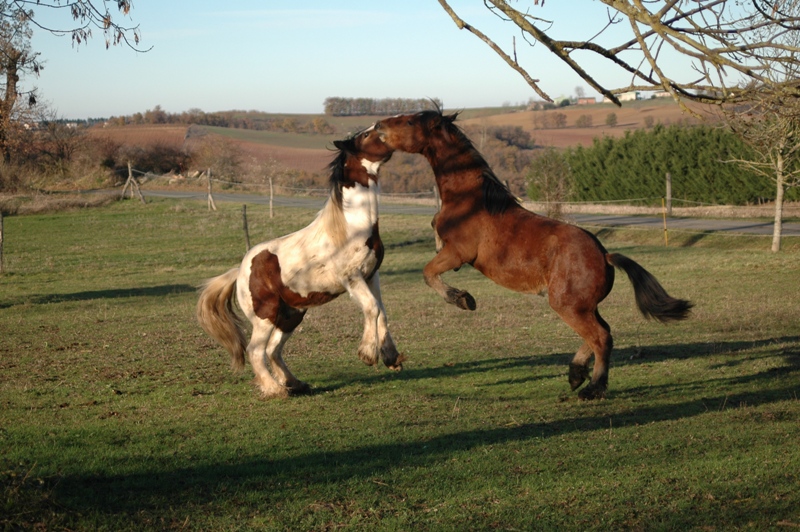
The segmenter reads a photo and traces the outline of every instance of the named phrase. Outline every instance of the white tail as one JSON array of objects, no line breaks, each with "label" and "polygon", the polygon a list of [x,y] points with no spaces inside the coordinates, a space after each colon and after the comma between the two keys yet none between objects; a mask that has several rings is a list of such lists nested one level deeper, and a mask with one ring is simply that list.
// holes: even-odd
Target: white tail
[{"label": "white tail", "polygon": [[246,343],[243,320],[236,314],[233,308],[233,296],[239,271],[238,266],[221,275],[206,281],[200,287],[201,291],[196,312],[198,321],[202,327],[209,335],[220,343],[231,355],[232,366],[238,370],[244,369]]}]

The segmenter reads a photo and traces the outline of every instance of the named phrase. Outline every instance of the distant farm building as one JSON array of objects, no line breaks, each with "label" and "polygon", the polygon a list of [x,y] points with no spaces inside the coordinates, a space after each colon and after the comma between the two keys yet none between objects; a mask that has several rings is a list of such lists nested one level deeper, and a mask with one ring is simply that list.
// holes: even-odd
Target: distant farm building
[{"label": "distant farm building", "polygon": [[578,98],[577,101],[577,105],[588,105],[595,104],[597,100],[593,97],[584,97],[582,98]]},{"label": "distant farm building", "polygon": [[[664,91],[653,92],[645,91],[629,91],[631,92],[622,93],[617,96],[620,102],[626,101],[645,100],[656,98],[662,98],[671,96],[668,92]],[[603,103],[608,103],[612,102],[608,98],[604,98]]]}]

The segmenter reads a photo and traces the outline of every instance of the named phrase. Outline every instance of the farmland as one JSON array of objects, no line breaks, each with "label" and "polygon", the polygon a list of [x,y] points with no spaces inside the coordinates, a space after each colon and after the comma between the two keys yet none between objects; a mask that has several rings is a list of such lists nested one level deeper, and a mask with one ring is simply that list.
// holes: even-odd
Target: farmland
[{"label": "farmland", "polygon": [[[537,146],[561,147],[591,144],[593,138],[604,135],[619,136],[629,130],[645,127],[648,115],[654,123],[670,124],[692,119],[670,100],[661,99],[627,103],[621,109],[608,103],[589,106],[573,106],[547,111],[524,111],[508,108],[466,109],[461,112],[459,122],[462,126],[475,128],[508,126],[521,127],[532,134]],[[262,161],[274,160],[287,169],[318,173],[330,160],[332,141],[371,124],[382,117],[331,117],[323,115],[286,115],[302,123],[317,118],[325,118],[337,132],[329,135],[316,135],[287,132],[262,131],[215,127],[201,127],[205,133],[234,141],[242,150],[246,158]],[[196,140],[192,135],[187,135],[188,126],[174,125],[131,125],[122,127],[98,127],[91,130],[93,136],[108,138],[120,143],[139,144],[164,144],[177,148],[183,147],[187,137]],[[549,113],[564,113],[568,127],[541,129],[537,125],[537,118]],[[592,116],[592,127],[575,127],[575,121],[582,115]],[[605,118],[610,113],[617,114],[618,126],[612,127],[605,126]]]},{"label": "farmland", "polygon": [[[615,334],[608,399],[581,403],[567,386],[567,363],[580,342],[541,299],[514,294],[495,286],[468,267],[447,276],[448,282],[473,293],[479,304],[475,313],[445,305],[421,280],[421,268],[432,257],[434,245],[427,216],[382,215],[381,230],[387,250],[380,277],[393,336],[408,361],[400,374],[364,366],[355,355],[363,322],[356,306],[344,297],[311,311],[284,351],[291,369],[315,389],[311,395],[284,400],[261,400],[250,385],[251,372],[231,373],[226,354],[202,332],[193,318],[197,283],[235,265],[244,251],[240,205],[224,204],[211,213],[204,202],[157,200],[144,205],[131,201],[71,212],[7,217],[4,273],[0,278],[0,476],[3,499],[0,521],[5,529],[134,530],[531,530],[745,530],[789,529],[800,525],[798,429],[800,425],[800,308],[795,287],[800,285],[800,252],[795,245],[780,254],[768,254],[760,237],[674,235],[665,248],[660,232],[591,228],[610,250],[622,252],[649,268],[674,296],[690,298],[697,304],[691,321],[668,327],[643,320],[635,312],[631,287],[622,275],[600,310]],[[270,220],[262,207],[249,209],[253,241],[279,236],[307,224],[315,212],[284,207]]]}]

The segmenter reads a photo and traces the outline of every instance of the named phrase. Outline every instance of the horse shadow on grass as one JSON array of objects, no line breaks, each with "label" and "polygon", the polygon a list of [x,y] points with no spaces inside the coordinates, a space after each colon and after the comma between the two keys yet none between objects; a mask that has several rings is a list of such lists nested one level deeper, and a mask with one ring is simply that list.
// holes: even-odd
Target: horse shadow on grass
[{"label": "horse shadow on grass", "polygon": [[120,299],[138,297],[162,297],[167,295],[191,292],[196,292],[197,287],[184,284],[169,284],[156,286],[114,289],[95,290],[61,294],[47,294],[24,296],[12,301],[0,302],[0,310],[23,304],[33,304],[37,305],[67,302],[106,299]]},{"label": "horse shadow on grass", "polygon": [[[415,360],[423,359],[423,355],[415,355],[402,371],[396,374],[388,374],[384,371],[358,375],[344,372],[336,376],[337,380],[318,387],[312,386],[312,394],[331,392],[355,384],[370,385],[381,383],[391,378],[402,382],[426,379],[446,379],[478,373],[490,374],[498,371],[551,366],[564,369],[548,373],[495,381],[482,385],[521,384],[552,378],[564,378],[565,384],[568,371],[568,365],[575,353],[556,353],[552,354],[508,357],[497,357],[431,366],[424,366],[424,359],[416,367]],[[751,341],[705,342],[661,345],[642,347],[628,347],[614,350],[611,359],[610,394],[617,393],[614,386],[614,368],[676,360],[705,357],[709,355],[765,348],[782,344],[795,344],[790,348],[779,353],[786,359],[786,371],[800,371],[800,336],[785,336]],[[740,359],[732,360],[723,365],[733,365],[741,363]],[[710,371],[719,368],[719,364],[708,367]],[[772,357],[776,354],[768,354],[764,357]]]},{"label": "horse shadow on grass", "polygon": [[[197,466],[165,467],[163,463],[143,457],[129,457],[116,464],[103,464],[109,472],[121,469],[136,472],[128,474],[87,473],[66,475],[60,478],[55,494],[60,504],[79,514],[129,516],[153,511],[155,503],[161,508],[195,508],[218,504],[220,497],[234,497],[254,511],[297,496],[297,490],[325,489],[343,482],[375,483],[377,491],[389,486],[375,480],[389,477],[398,469],[436,467],[451,461],[455,455],[496,445],[552,440],[557,443],[562,436],[609,429],[609,414],[588,407],[572,416],[549,422],[532,422],[511,426],[497,426],[439,434],[415,440],[364,444],[356,442],[346,449],[319,449],[273,458],[268,441],[259,448],[250,448],[245,456],[233,449],[193,458]],[[800,385],[793,383],[775,388],[773,371],[765,371],[754,375],[724,379],[730,387],[747,384],[748,391],[734,394],[714,395],[634,408],[626,412],[614,412],[613,423],[615,428],[671,421],[695,417],[710,411],[743,404],[754,406],[795,399]],[[680,389],[673,389],[670,394],[675,398],[683,397]],[[800,371],[800,365],[796,361],[793,371]]]}]

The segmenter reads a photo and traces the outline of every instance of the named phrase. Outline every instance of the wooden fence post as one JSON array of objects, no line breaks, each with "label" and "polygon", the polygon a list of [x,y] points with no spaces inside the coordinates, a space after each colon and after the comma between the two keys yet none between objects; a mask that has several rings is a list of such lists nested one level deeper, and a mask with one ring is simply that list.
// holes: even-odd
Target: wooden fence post
[{"label": "wooden fence post", "polygon": [[210,167],[207,171],[207,198],[208,210],[212,210],[216,211],[217,210],[212,194],[212,171]]},{"label": "wooden fence post", "polygon": [[273,180],[271,176],[269,178],[269,189],[270,193],[269,208],[269,214],[271,220],[274,216],[273,209]]},{"label": "wooden fence post", "polygon": [[666,176],[666,208],[667,216],[672,216],[672,184],[671,173],[667,171]]},{"label": "wooden fence post", "polygon": [[248,225],[246,204],[242,204],[242,208],[243,228],[245,237],[246,249],[246,253],[250,248],[250,239]]},{"label": "wooden fence post", "polygon": [[128,178],[123,188],[121,195],[121,199],[124,199],[125,193],[129,185],[130,187],[130,196],[132,200],[134,193],[134,189],[137,194],[140,200],[144,204],[146,204],[145,200],[141,191],[138,183],[136,179],[133,175],[132,168],[129,160],[127,164],[128,168]]}]

